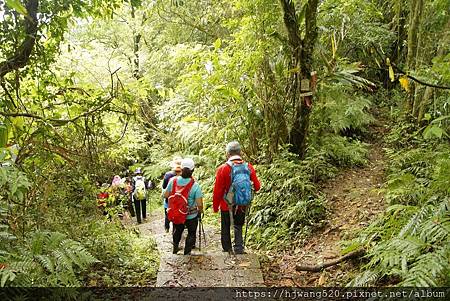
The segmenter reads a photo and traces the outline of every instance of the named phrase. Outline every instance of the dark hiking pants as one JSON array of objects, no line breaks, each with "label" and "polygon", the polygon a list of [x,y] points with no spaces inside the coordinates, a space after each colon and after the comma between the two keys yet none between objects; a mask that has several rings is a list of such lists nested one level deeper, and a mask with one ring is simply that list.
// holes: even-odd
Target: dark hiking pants
[{"label": "dark hiking pants", "polygon": [[198,225],[198,219],[197,217],[192,219],[187,219],[185,223],[183,224],[173,224],[174,231],[173,232],[173,242],[174,250],[178,250],[178,249],[182,234],[185,228],[187,228],[188,233],[186,239],[184,251],[184,255],[186,255],[190,254],[192,249],[195,247],[196,239],[196,233]]},{"label": "dark hiking pants", "polygon": [[[240,210],[233,212],[234,221],[233,219],[234,225],[234,253],[242,253],[244,250],[243,236],[242,234],[243,226],[245,222],[245,210]],[[221,211],[221,240],[223,251],[230,252],[232,249],[231,237],[230,228],[231,227],[230,222],[230,213],[227,211]]]},{"label": "dark hiking pants", "polygon": [[135,211],[132,203],[132,199],[130,195],[127,199],[127,208],[131,215],[131,217],[135,217]]},{"label": "dark hiking pants", "polygon": [[[142,223],[142,220],[146,218],[146,199],[142,200],[137,200],[135,199],[134,201],[136,218],[138,223]],[[141,214],[142,211],[142,215]],[[142,216],[142,219],[141,218]]]},{"label": "dark hiking pants", "polygon": [[167,208],[164,208],[165,214],[164,227],[166,231],[168,231],[170,227],[170,222],[168,218],[167,212]]}]

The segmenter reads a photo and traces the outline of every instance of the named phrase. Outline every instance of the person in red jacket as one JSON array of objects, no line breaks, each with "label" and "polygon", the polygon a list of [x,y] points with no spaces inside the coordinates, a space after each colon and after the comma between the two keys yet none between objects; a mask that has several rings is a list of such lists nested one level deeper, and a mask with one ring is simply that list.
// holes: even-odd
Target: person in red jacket
[{"label": "person in red jacket", "polygon": [[[227,162],[217,168],[214,188],[213,193],[213,211],[215,212],[221,211],[221,239],[222,247],[224,252],[231,252],[232,248],[230,230],[230,211],[225,197],[229,190],[231,185],[231,163],[238,164],[244,163],[241,157],[241,149],[240,144],[236,141],[232,141],[226,145],[226,154]],[[245,222],[245,215],[247,206],[233,206],[234,234],[235,239],[234,244],[234,250],[235,254],[244,254],[244,244],[242,234],[242,229]],[[254,191],[258,191],[260,188],[260,183],[256,175],[254,167],[248,162],[248,168],[250,172],[250,179],[253,184]]]}]

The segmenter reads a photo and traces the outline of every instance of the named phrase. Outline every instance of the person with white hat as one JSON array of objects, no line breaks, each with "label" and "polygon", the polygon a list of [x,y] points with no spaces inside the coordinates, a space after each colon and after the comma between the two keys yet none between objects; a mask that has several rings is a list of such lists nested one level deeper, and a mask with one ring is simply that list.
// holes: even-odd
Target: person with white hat
[{"label": "person with white hat", "polygon": [[195,246],[196,240],[196,233],[200,216],[203,211],[203,194],[200,186],[192,177],[195,167],[194,161],[189,158],[185,158],[181,162],[182,175],[171,178],[167,186],[164,196],[169,199],[168,206],[168,217],[173,223],[174,230],[173,233],[173,253],[176,254],[179,250],[179,245],[183,231],[186,227],[188,232],[186,239],[184,251],[184,255],[190,255],[191,251]]},{"label": "person with white hat", "polygon": [[[172,177],[181,175],[182,170],[181,168],[181,164],[182,158],[180,157],[175,157],[171,163],[170,166],[171,164],[172,169],[166,173],[165,174],[163,178],[162,188],[162,192],[164,195],[165,189],[166,189],[169,182]],[[167,216],[168,203],[168,199],[163,196],[164,202],[164,207],[165,215],[164,226],[166,233],[168,233],[170,228],[170,222]]]},{"label": "person with white hat", "polygon": [[131,196],[135,207],[135,212],[138,225],[142,223],[142,220],[146,221],[146,212],[147,194],[148,182],[142,173],[142,169],[138,167],[135,171],[135,175],[132,180],[132,192]]}]

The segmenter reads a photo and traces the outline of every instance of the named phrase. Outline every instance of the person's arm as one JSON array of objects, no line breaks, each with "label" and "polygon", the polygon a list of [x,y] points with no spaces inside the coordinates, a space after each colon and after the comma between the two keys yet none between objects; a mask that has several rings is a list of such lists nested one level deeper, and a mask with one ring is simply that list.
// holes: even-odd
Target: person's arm
[{"label": "person's arm", "polygon": [[194,201],[196,201],[197,207],[200,214],[203,213],[203,198],[198,198]]},{"label": "person's arm", "polygon": [[166,189],[170,179],[170,174],[168,173],[167,172],[164,176],[162,186],[163,191],[165,189]]},{"label": "person's arm", "polygon": [[194,197],[197,207],[198,211],[200,214],[203,213],[203,194],[200,186],[197,182],[196,184],[197,188],[195,191]]},{"label": "person's arm", "polygon": [[173,182],[173,178],[171,178],[164,192],[164,198],[166,198],[166,200],[169,196],[172,189]]},{"label": "person's arm", "polygon": [[214,212],[218,212],[221,200],[222,200],[225,193],[225,191],[222,174],[223,167],[219,167],[216,172],[215,181],[213,192],[213,210]]},{"label": "person's arm", "polygon": [[260,182],[256,174],[256,172],[253,166],[249,163],[248,165],[250,170],[250,178],[253,183],[255,192],[259,191],[261,186]]}]

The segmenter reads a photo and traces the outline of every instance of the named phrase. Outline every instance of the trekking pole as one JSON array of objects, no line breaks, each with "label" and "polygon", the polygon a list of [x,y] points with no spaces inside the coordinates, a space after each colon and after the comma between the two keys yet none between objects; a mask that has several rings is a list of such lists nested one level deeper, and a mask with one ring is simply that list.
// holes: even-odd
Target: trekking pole
[{"label": "trekking pole", "polygon": [[[201,221],[201,228],[203,235],[205,247],[205,249],[207,245],[206,241],[206,237],[203,224]],[[204,217],[204,214],[203,215]]]},{"label": "trekking pole", "polygon": [[201,235],[202,219],[201,214],[199,214],[199,251],[201,251]]},{"label": "trekking pole", "polygon": [[246,226],[245,231],[243,244],[245,248],[246,242],[247,233],[248,229],[249,215],[251,207],[251,202],[247,208],[247,211],[245,216],[246,220]]},{"label": "trekking pole", "polygon": [[246,216],[245,214],[246,222],[246,226],[245,231],[243,244],[245,248],[246,242],[247,233],[248,229],[249,217],[251,208],[251,204],[254,196],[254,192],[252,189],[251,194],[251,200],[247,208],[246,209]]}]

